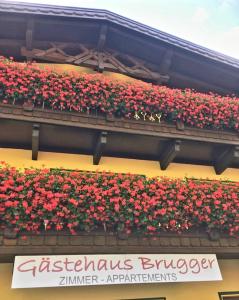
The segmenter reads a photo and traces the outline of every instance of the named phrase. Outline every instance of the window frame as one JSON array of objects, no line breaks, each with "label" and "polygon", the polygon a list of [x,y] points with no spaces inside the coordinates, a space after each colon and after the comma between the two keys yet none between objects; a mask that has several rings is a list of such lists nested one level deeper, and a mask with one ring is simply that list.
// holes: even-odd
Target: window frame
[{"label": "window frame", "polygon": [[217,293],[219,294],[219,299],[222,300],[227,300],[227,297],[232,297],[236,296],[234,297],[238,296],[239,299],[239,291],[231,291],[229,292],[221,292]]}]

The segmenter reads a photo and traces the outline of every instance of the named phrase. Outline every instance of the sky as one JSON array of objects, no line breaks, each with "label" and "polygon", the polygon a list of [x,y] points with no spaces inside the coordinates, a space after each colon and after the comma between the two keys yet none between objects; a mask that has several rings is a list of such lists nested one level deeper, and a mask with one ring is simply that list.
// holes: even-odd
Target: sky
[{"label": "sky", "polygon": [[106,9],[142,23],[153,27],[165,32],[169,33],[200,45],[217,51],[239,59],[239,0],[25,0],[21,2],[37,3],[81,7]]}]

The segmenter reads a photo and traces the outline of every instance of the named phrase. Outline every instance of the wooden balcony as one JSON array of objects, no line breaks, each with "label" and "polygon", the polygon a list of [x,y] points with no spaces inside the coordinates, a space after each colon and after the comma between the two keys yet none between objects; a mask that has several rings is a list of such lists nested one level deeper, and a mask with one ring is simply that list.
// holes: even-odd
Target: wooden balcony
[{"label": "wooden balcony", "polygon": [[182,124],[173,124],[144,121],[129,120],[118,118],[114,118],[76,113],[37,109],[31,109],[18,106],[4,105],[0,105],[0,147],[26,149],[32,149],[32,159],[37,160],[38,151],[42,151],[85,154],[92,155],[92,163],[99,164],[101,156],[130,158],[159,161],[159,169],[165,170],[171,162],[214,166],[216,173],[220,174],[227,168],[239,168],[239,138],[238,133],[222,130],[210,130],[193,128],[187,127]]}]

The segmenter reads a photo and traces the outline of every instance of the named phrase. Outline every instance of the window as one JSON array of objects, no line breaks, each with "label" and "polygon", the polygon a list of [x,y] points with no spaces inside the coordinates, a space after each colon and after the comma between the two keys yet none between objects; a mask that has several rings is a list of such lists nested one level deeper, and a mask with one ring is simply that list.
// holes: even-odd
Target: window
[{"label": "window", "polygon": [[231,292],[219,292],[219,299],[222,300],[239,300],[239,291],[235,291]]}]

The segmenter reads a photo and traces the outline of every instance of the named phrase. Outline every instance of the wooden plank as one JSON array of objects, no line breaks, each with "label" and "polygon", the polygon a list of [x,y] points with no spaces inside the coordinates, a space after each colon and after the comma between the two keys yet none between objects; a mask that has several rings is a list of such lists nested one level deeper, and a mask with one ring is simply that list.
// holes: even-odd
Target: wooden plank
[{"label": "wooden plank", "polygon": [[32,131],[32,160],[36,160],[38,159],[39,143],[40,126],[39,124],[33,124]]},{"label": "wooden plank", "polygon": [[[120,239],[117,234],[113,235],[99,230],[88,233],[84,232],[73,236],[66,232],[52,232],[48,233],[42,232],[38,235],[29,233],[25,233],[27,243],[24,243],[20,235],[15,238],[8,239],[1,235],[0,236],[2,243],[0,250],[0,263],[6,262],[13,263],[15,255],[64,255],[65,253],[72,254],[87,254],[101,253],[108,254],[122,254],[126,253],[130,254],[141,253],[153,253],[157,254],[162,253],[183,253],[181,254],[192,253],[196,249],[199,254],[214,253],[220,258],[239,258],[239,246],[237,238],[224,235],[217,241],[210,241],[206,233],[199,234],[194,231],[190,233],[182,233],[181,235],[163,232],[158,236],[148,237],[142,244],[143,234],[137,234],[128,235],[124,242],[124,246],[119,246]],[[97,246],[96,241],[100,238],[102,242],[101,246]],[[82,240],[87,241],[87,245],[82,245]],[[63,245],[59,247],[59,242]],[[48,244],[51,240],[51,245]],[[195,240],[197,245],[195,247]]]},{"label": "wooden plank", "polygon": [[170,69],[172,62],[173,55],[174,53],[172,49],[168,50],[166,50],[164,55],[163,56],[159,69],[159,72],[165,75],[167,75],[169,70],[170,70]]},{"label": "wooden plank", "polygon": [[75,64],[89,67],[94,69],[98,69],[98,71],[103,72],[104,69],[108,71],[112,71],[118,73],[120,73],[137,78],[150,80],[164,82],[168,80],[168,76],[162,76],[161,74],[154,72],[139,64],[139,68],[136,69],[126,66],[115,57],[111,54],[106,52],[99,52],[91,50],[83,54],[77,55],[77,59],[73,56],[69,56],[64,53],[60,52],[57,47],[53,47],[46,50],[35,49],[29,50],[22,46],[21,50],[21,54],[24,56],[53,62],[57,62],[64,63],[71,62]]},{"label": "wooden plank", "polygon": [[174,81],[179,79],[180,80],[184,82],[186,87],[188,84],[195,85],[195,88],[201,89],[202,91],[202,86],[204,90],[215,91],[219,92],[218,93],[226,94],[230,94],[233,93],[229,90],[228,90],[216,85],[208,83],[208,82],[191,77],[185,74],[180,73],[173,71],[169,71],[170,80],[171,79],[175,80]]},{"label": "wooden plank", "polygon": [[102,156],[104,150],[107,142],[107,132],[103,131],[102,131],[97,138],[96,144],[93,157],[93,163],[94,165],[98,165]]},{"label": "wooden plank", "polygon": [[82,54],[81,52],[80,54],[75,56],[71,56],[68,58],[67,58],[65,62],[68,63],[74,63],[78,60],[85,57],[85,56],[91,54],[91,55],[89,56],[91,57],[92,54],[91,53],[91,51],[87,49],[88,50],[84,50]]},{"label": "wooden plank", "polygon": [[[103,131],[121,132],[138,135],[152,136],[170,139],[180,139],[218,144],[231,145],[239,146],[239,141],[238,134],[224,131],[222,137],[218,138],[218,131],[198,129],[196,128],[187,128],[187,126],[183,132],[176,129],[175,125],[163,124],[158,125],[147,122],[151,129],[152,130],[147,129],[143,121],[140,123],[133,120],[116,119],[116,122],[108,122],[105,118],[98,116],[96,121],[101,121],[101,124],[96,125],[90,120],[95,120],[94,116],[85,115],[78,113],[67,113],[67,115],[84,118],[86,118],[87,122],[83,122],[68,120],[69,121],[63,120],[63,117],[66,113],[57,111],[47,110],[42,111],[42,110],[34,107],[34,116],[28,116],[23,114],[23,108],[10,105],[0,105],[0,118],[6,120],[17,120],[25,122],[48,124],[67,126],[79,128],[97,129]],[[214,133],[214,137],[209,137],[207,132]],[[128,129],[123,128],[125,123],[129,125]],[[198,136],[201,132],[205,133],[205,136]],[[156,130],[156,128],[160,128],[160,130]]]},{"label": "wooden plank", "polygon": [[[188,61],[186,62],[189,64],[195,63],[194,62],[196,61],[202,68],[209,67],[208,65],[208,61],[204,59],[203,58],[203,57],[196,59],[195,58],[195,53],[191,53],[191,55],[189,55],[186,53],[181,51],[177,51],[177,56],[179,59],[182,58]],[[210,66],[210,70],[212,70],[216,73],[217,73],[227,76],[234,76],[238,78],[239,80],[239,75],[237,71],[233,70],[230,66],[224,67],[219,66],[212,61],[211,60]],[[230,70],[228,69],[231,68]]]},{"label": "wooden plank", "polygon": [[239,158],[239,146],[232,146],[230,147],[229,147],[220,154],[219,155],[215,163],[214,168],[217,175],[219,175],[223,173],[232,163],[234,159]]},{"label": "wooden plank", "polygon": [[99,38],[97,46],[97,50],[101,52],[103,49],[105,45],[107,36],[108,27],[105,23],[104,25],[102,25],[100,29]]},{"label": "wooden plank", "polygon": [[168,143],[168,144],[161,155],[160,160],[160,164],[161,170],[166,170],[169,165],[174,159],[179,152],[180,150],[181,140],[175,140],[173,141]]},{"label": "wooden plank", "polygon": [[104,64],[103,53],[99,53],[98,56],[98,72],[102,73],[104,70]]},{"label": "wooden plank", "polygon": [[26,49],[28,50],[32,50],[33,37],[34,27],[34,22],[32,18],[30,18],[30,20],[29,18],[27,22],[26,37]]},{"label": "wooden plank", "polygon": [[17,39],[0,39],[0,46],[7,47],[20,47],[24,45],[25,44],[25,40]]}]

